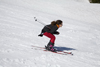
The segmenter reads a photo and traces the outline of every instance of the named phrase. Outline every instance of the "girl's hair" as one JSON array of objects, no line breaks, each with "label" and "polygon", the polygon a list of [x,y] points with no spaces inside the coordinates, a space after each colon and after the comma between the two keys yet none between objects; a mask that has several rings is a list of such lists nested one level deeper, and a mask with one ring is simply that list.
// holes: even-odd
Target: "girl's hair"
[{"label": "girl's hair", "polygon": [[59,24],[57,25],[62,24],[62,21],[60,20],[55,20],[57,21],[53,21],[52,20],[51,25],[55,26],[53,25]]}]

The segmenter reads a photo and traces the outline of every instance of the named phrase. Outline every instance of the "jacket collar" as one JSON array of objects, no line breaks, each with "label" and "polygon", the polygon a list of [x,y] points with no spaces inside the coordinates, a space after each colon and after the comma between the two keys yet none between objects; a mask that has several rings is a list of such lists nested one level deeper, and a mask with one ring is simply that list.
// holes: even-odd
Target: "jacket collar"
[{"label": "jacket collar", "polygon": [[59,29],[59,25],[57,24],[56,25]]}]

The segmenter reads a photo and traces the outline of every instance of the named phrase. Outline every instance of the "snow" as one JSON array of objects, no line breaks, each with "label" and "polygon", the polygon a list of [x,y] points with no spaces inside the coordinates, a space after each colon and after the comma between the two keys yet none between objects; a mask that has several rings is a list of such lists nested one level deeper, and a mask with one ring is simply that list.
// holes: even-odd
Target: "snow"
[{"label": "snow", "polygon": [[[8,0],[0,0],[0,67],[100,67],[100,22],[100,4],[91,4],[87,1],[89,0]],[[74,55],[73,56],[69,55],[61,55],[49,52],[45,52],[36,48],[31,47],[32,45],[35,46],[43,47],[48,43],[49,39],[50,38],[44,37],[46,36],[42,37],[43,38],[37,36],[40,32],[43,27],[44,26],[39,23],[34,21],[34,17],[36,17],[40,20],[39,21],[46,23],[44,24],[49,24],[50,22],[54,20],[61,19],[63,22],[63,27],[58,30],[60,33],[60,35],[57,35],[55,44],[56,48],[61,49],[65,51],[72,51]]]}]

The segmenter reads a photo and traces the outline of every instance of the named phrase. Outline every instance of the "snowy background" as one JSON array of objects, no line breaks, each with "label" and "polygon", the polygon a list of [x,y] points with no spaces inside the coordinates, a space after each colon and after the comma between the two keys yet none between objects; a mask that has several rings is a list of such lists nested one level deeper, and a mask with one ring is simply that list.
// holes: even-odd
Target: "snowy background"
[{"label": "snowy background", "polygon": [[[100,67],[100,4],[90,4],[88,0],[0,0],[0,67]],[[43,38],[37,36],[40,32],[43,27],[44,26],[39,23],[34,21],[34,17],[37,17],[38,19],[46,24],[50,24],[51,21],[60,19],[61,20],[63,21],[63,27],[58,30],[60,33],[60,35],[56,35],[56,40],[55,45],[56,47],[65,51],[69,51],[73,52],[74,55],[73,56],[69,55],[61,55],[49,52],[47,52],[40,50],[36,50],[36,48],[31,47],[32,45],[35,46],[43,47],[49,42],[49,38],[45,37],[46,36],[42,37]]]}]

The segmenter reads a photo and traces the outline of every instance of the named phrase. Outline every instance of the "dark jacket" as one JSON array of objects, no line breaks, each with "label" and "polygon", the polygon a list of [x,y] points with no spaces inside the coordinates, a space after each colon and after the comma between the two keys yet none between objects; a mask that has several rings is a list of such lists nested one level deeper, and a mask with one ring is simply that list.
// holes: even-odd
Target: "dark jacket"
[{"label": "dark jacket", "polygon": [[54,26],[50,24],[51,25],[47,25],[42,29],[42,33],[49,32],[47,33],[56,34],[57,33],[57,29],[58,29],[57,25],[54,25]]},{"label": "dark jacket", "polygon": [[54,25],[54,26],[50,24],[51,25],[46,25],[42,30],[40,35],[37,36],[43,36],[43,33],[47,32],[53,34],[59,34],[59,32],[57,32],[58,28],[57,25]]}]

